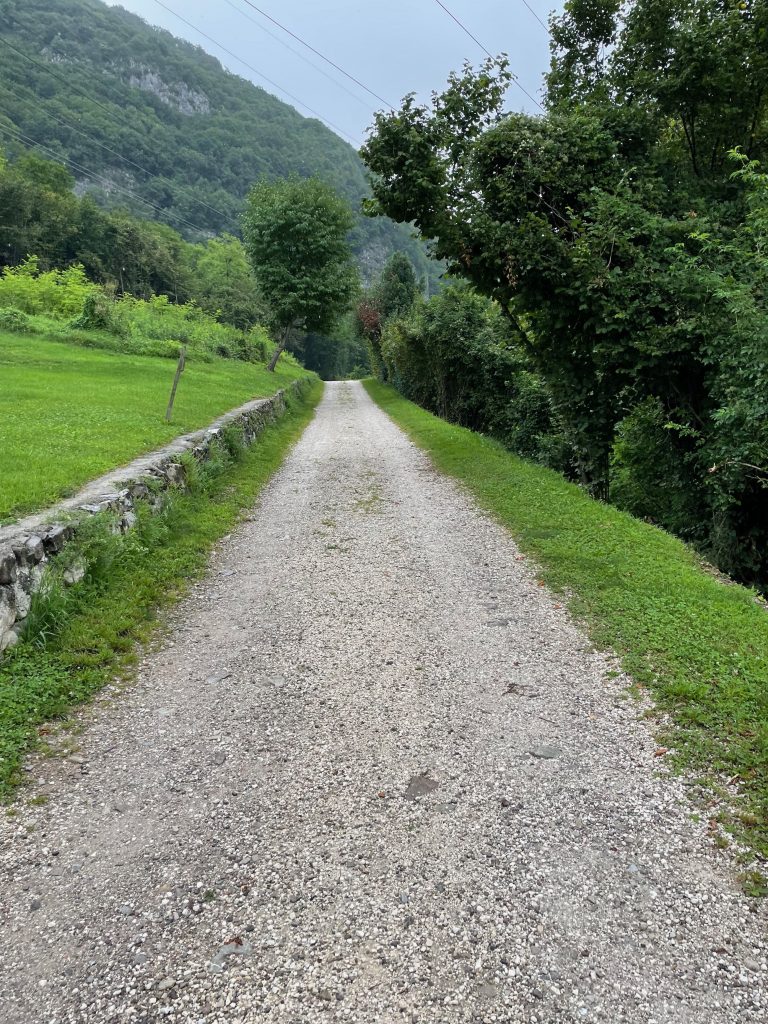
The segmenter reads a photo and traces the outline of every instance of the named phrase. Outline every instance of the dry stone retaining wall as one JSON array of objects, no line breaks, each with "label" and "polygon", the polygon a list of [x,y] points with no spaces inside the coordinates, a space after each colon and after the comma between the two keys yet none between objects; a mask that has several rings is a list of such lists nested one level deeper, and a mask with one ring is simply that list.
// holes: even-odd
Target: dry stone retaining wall
[{"label": "dry stone retaining wall", "polygon": [[[189,452],[199,462],[204,464],[211,456],[213,446],[219,444],[223,430],[230,427],[236,430],[246,445],[252,444],[267,425],[282,415],[286,408],[285,393],[281,390],[271,397],[252,401],[223,415],[205,429],[181,436],[165,446],[93,481],[76,495],[47,510],[0,529],[0,652],[16,643],[23,629],[33,595],[40,587],[48,567],[77,536],[80,525],[95,514],[112,512],[119,532],[127,532],[136,523],[136,503],[143,501],[156,511],[163,507],[165,491],[184,487],[186,472],[180,457]],[[86,566],[74,560],[63,573],[64,582],[71,585],[83,577]],[[291,389],[299,391],[305,382],[296,381]]]}]

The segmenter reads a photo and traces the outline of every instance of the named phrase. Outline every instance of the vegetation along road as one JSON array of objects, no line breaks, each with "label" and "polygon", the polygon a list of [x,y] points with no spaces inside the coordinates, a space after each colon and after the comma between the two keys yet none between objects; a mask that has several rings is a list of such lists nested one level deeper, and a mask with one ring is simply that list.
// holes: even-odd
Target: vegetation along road
[{"label": "vegetation along road", "polygon": [[767,1019],[765,905],[744,895],[725,856],[713,847],[677,779],[664,776],[651,730],[624,694],[625,685],[539,581],[506,532],[433,466],[356,383],[330,383],[315,418],[244,524],[221,544],[210,572],[174,610],[171,637],[145,656],[135,682],[114,705],[103,701],[84,714],[80,751],[67,759],[36,760],[31,774],[41,796],[3,819],[0,1017],[4,1024],[132,1021],[419,1022],[737,1024]]}]

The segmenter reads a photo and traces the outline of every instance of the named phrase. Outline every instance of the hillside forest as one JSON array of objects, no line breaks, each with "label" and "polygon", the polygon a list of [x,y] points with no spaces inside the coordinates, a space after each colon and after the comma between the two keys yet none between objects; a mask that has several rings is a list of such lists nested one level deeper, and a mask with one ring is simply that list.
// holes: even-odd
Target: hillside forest
[{"label": "hillside forest", "polygon": [[[197,242],[222,234],[238,235],[246,196],[254,180],[315,176],[333,185],[352,207],[356,220],[349,239],[365,280],[376,273],[394,251],[405,250],[421,274],[437,281],[438,269],[409,230],[385,218],[372,220],[361,215],[360,202],[369,192],[365,169],[355,149],[317,119],[307,117],[258,86],[225,70],[215,57],[124,10],[93,0],[0,0],[0,146],[12,158],[28,149],[65,165],[75,178],[77,195],[90,194],[104,207],[114,207],[171,226],[187,240]],[[47,250],[0,251],[0,263],[34,252],[61,265],[70,252],[56,235],[48,241]]]},{"label": "hillside forest", "polygon": [[401,265],[397,285],[368,292],[357,311],[379,375],[416,402],[456,422],[496,436],[518,454],[558,470],[599,498],[679,535],[734,578],[765,588],[768,583],[768,17],[767,0],[633,0],[568,0],[562,17],[551,19],[552,56],[541,113],[504,113],[504,98],[513,78],[504,57],[458,71],[428,105],[407,96],[399,110],[380,114],[362,153],[373,175],[373,212],[416,225],[448,266],[454,283],[425,303],[407,266]]}]

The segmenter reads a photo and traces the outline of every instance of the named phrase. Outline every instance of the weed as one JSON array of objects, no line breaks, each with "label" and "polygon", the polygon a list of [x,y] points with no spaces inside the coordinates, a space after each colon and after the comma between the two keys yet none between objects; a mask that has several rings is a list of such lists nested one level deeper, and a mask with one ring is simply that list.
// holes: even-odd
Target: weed
[{"label": "weed", "polygon": [[40,649],[46,647],[50,640],[57,635],[66,620],[68,608],[69,596],[64,585],[60,569],[56,567],[50,567],[45,572],[41,580],[39,589],[32,595],[30,609],[24,621],[23,640],[27,643]]}]

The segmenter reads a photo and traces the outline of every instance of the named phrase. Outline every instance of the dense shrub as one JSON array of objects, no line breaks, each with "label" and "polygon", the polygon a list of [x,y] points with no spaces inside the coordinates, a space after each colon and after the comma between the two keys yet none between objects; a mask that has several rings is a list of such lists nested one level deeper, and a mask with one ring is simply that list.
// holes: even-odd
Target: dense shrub
[{"label": "dense shrub", "polygon": [[105,331],[123,336],[127,333],[125,320],[115,315],[115,305],[114,296],[103,289],[93,288],[86,296],[81,314],[72,323],[72,327],[76,329]]},{"label": "dense shrub", "polygon": [[144,300],[126,294],[117,300],[112,289],[89,282],[81,268],[40,272],[38,257],[30,256],[18,267],[5,269],[0,280],[0,326],[19,331],[37,329],[82,346],[139,354],[176,358],[183,344],[190,358],[208,360],[218,356],[255,362],[267,361],[271,347],[267,331],[258,324],[246,332],[221,321],[192,302],[172,303],[166,295],[160,295]]},{"label": "dense shrub", "polygon": [[611,497],[613,503],[639,517],[655,523],[690,540],[701,540],[705,532],[701,512],[706,499],[701,483],[700,456],[695,439],[679,432],[669,420],[659,400],[651,397],[640,403],[618,425],[611,460]]},{"label": "dense shrub", "polygon": [[29,314],[49,314],[57,317],[68,318],[81,314],[86,299],[96,286],[89,282],[81,266],[77,265],[64,270],[40,271],[38,256],[31,255],[15,268],[5,267],[0,278],[0,307],[13,307]]},{"label": "dense shrub", "polygon": [[29,316],[21,310],[11,307],[6,308],[0,308],[0,329],[11,332],[22,332],[30,330],[32,322]]},{"label": "dense shrub", "polygon": [[427,302],[416,303],[407,316],[386,320],[381,335],[380,348],[385,377],[407,397],[444,418],[494,436],[518,454],[568,473],[572,454],[554,414],[545,384],[530,368],[515,332],[494,304],[460,285],[451,285]]}]

